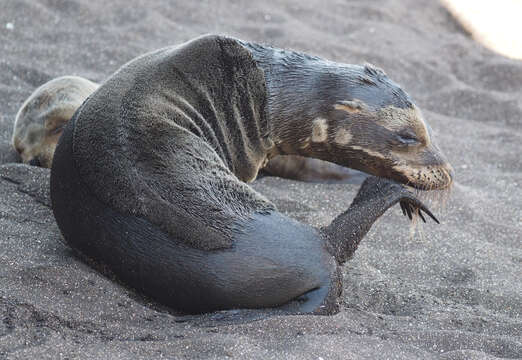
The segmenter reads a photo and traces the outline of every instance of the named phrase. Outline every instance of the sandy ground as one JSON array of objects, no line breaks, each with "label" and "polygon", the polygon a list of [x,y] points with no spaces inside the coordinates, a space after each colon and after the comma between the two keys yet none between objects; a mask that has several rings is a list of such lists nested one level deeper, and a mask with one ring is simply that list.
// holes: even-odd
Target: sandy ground
[{"label": "sandy ground", "polygon": [[[334,316],[272,316],[263,312],[231,311],[195,317],[169,313],[87,267],[64,245],[48,205],[48,171],[17,164],[0,165],[0,359],[66,359],[237,358],[262,359],[470,359],[522,358],[522,261],[521,238],[522,207],[521,174],[522,62],[502,58],[471,40],[437,1],[333,1],[305,0],[253,2],[246,0],[180,2],[158,1],[2,0],[0,18],[0,164],[16,160],[8,145],[15,113],[26,97],[40,84],[59,75],[76,74],[100,82],[125,62],[146,51],[184,41],[202,33],[217,32],[305,51],[342,62],[359,63],[367,61],[382,67],[416,99],[458,174],[448,207],[436,211],[443,224],[423,227],[423,236],[409,237],[409,226],[397,207],[382,217],[362,243],[355,257],[346,265],[342,312]],[[316,225],[326,224],[348,206],[357,189],[356,185],[309,184],[265,177],[253,185],[292,217]]]}]

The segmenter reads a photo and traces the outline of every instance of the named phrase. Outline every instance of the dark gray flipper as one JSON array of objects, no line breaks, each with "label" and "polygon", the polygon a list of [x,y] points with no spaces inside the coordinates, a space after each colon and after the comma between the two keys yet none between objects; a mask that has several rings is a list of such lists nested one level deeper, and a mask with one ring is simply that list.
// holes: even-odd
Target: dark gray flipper
[{"label": "dark gray flipper", "polygon": [[400,202],[403,213],[412,219],[412,214],[416,213],[423,218],[421,211],[423,211],[435,221],[439,222],[423,203],[415,197],[413,193],[407,190],[405,186],[388,179],[376,177],[369,177],[362,185],[360,189],[348,210],[341,214],[332,221],[330,225],[323,229],[326,236],[331,247],[330,251],[340,265],[349,260],[356,250],[360,242],[369,230],[375,221],[387,210],[391,207]]}]

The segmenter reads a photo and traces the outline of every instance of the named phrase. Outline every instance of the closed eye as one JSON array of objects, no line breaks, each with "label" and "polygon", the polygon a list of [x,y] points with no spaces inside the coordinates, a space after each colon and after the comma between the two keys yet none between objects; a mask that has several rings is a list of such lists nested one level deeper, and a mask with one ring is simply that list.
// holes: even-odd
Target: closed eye
[{"label": "closed eye", "polygon": [[399,146],[414,146],[419,144],[420,143],[416,136],[413,134],[408,132],[406,133],[401,133],[396,136],[396,138],[399,142]]},{"label": "closed eye", "polygon": [[63,131],[65,127],[66,123],[64,123],[60,125],[53,129],[49,131],[48,132],[48,133],[53,134],[58,134],[62,132],[63,132]]}]

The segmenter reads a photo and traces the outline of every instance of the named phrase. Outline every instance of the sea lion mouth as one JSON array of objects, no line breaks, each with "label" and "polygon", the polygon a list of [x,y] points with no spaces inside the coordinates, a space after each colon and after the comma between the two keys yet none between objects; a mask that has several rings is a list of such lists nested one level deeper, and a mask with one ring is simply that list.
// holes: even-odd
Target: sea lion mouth
[{"label": "sea lion mouth", "polygon": [[441,190],[450,188],[452,186],[454,177],[454,171],[451,165],[447,163],[436,166],[427,166],[419,168],[412,168],[404,166],[399,166],[395,167],[391,177],[396,180],[420,190]]}]

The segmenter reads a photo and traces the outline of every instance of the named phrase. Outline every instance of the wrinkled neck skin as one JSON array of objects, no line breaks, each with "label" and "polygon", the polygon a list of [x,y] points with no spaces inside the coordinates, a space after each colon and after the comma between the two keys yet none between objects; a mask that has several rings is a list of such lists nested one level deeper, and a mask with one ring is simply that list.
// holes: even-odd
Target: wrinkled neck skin
[{"label": "wrinkled neck skin", "polygon": [[271,48],[256,44],[241,42],[243,46],[250,50],[258,64],[264,72],[268,96],[268,112],[271,131],[271,137],[275,144],[277,149],[273,155],[287,155],[304,154],[301,150],[305,143],[309,141],[312,133],[312,121],[319,117],[324,117],[336,102],[347,98],[346,89],[357,85],[358,78],[363,72],[363,67],[358,65],[340,64],[309,55],[287,50]]}]

